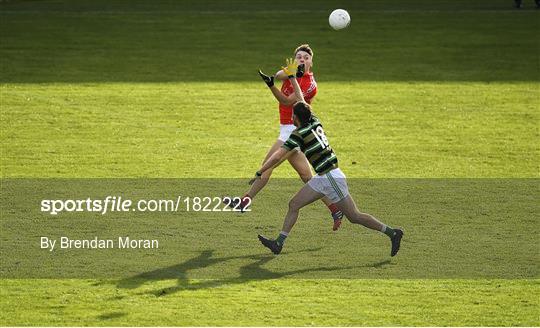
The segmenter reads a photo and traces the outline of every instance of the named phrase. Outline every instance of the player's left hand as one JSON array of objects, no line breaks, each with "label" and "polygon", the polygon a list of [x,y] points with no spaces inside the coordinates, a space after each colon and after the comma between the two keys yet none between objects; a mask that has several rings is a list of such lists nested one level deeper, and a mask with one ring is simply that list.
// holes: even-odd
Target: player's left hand
[{"label": "player's left hand", "polygon": [[286,59],[286,66],[281,68],[288,77],[289,78],[291,78],[295,76],[297,71],[297,65],[294,59],[293,58],[290,58]]},{"label": "player's left hand", "polygon": [[300,78],[304,75],[305,71],[305,65],[303,64],[299,64],[301,65],[298,65],[296,73],[296,77],[299,78]]},{"label": "player's left hand", "polygon": [[265,74],[260,70],[258,72],[263,81],[266,83],[269,88],[272,88],[270,87],[274,86],[274,76],[269,76]]}]

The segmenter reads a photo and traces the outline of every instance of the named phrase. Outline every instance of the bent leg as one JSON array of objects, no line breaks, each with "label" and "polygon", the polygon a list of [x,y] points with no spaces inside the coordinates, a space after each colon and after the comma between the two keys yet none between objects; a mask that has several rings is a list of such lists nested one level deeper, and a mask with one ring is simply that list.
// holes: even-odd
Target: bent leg
[{"label": "bent leg", "polygon": [[289,156],[288,160],[291,165],[297,172],[304,183],[307,183],[312,177],[312,173],[310,167],[310,165],[305,155],[300,151],[296,151],[295,153],[290,156]]},{"label": "bent leg", "polygon": [[389,227],[382,223],[370,214],[360,212],[357,208],[355,203],[349,194],[347,197],[337,203],[337,205],[343,212],[350,222],[363,225],[368,228],[379,231],[387,235],[391,241],[391,249],[390,256],[394,256],[398,253],[403,235],[403,231],[400,229],[394,229]]},{"label": "bent leg", "polygon": [[[303,152],[299,151],[289,157],[288,160],[291,165],[297,172],[304,183],[307,183],[312,177],[312,173],[309,162]],[[328,208],[333,204],[331,200],[325,196],[321,199]]]},{"label": "bent leg", "polygon": [[314,190],[307,184],[305,184],[290,201],[288,210],[283,224],[282,231],[288,234],[292,229],[297,220],[300,209],[305,206],[323,197],[324,195]]},{"label": "bent leg", "polygon": [[349,220],[351,223],[360,224],[366,227],[374,230],[381,231],[386,226],[377,219],[369,214],[360,212],[357,207],[354,201],[350,195],[349,195],[335,204],[338,206],[338,207]]}]

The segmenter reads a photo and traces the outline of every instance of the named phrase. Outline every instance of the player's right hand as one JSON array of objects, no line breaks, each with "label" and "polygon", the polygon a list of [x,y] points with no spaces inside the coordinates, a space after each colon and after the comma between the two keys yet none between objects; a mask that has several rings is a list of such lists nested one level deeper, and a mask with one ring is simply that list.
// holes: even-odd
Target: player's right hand
[{"label": "player's right hand", "polygon": [[260,70],[258,72],[262,79],[267,85],[269,87],[275,86],[274,85],[274,76],[268,76],[265,74]]},{"label": "player's right hand", "polygon": [[294,77],[296,75],[297,67],[295,60],[293,58],[289,58],[287,59],[286,60],[286,66],[282,67],[283,72],[290,78]]}]

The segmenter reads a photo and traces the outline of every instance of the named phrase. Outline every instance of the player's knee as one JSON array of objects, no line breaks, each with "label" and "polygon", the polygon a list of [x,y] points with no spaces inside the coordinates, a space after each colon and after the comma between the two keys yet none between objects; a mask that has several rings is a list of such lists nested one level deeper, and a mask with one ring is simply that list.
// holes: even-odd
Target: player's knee
[{"label": "player's knee", "polygon": [[356,223],[356,217],[355,217],[352,215],[346,215],[346,217],[350,223]]},{"label": "player's knee", "polygon": [[361,214],[359,211],[352,211],[348,213],[344,213],[345,217],[347,218],[349,222],[354,223],[360,223],[361,219],[362,221]]},{"label": "player's knee", "polygon": [[294,198],[290,200],[288,206],[290,211],[295,211],[299,210],[300,206],[298,200],[297,202]]}]

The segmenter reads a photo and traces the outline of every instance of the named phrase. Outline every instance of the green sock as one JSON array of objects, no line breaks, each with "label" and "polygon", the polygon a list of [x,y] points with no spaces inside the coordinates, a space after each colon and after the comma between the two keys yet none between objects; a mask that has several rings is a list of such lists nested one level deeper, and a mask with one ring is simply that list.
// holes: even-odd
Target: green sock
[{"label": "green sock", "polygon": [[391,238],[393,237],[395,233],[394,229],[391,228],[391,227],[384,225],[383,224],[383,229],[382,227],[381,232],[385,233],[385,234]]},{"label": "green sock", "polygon": [[283,245],[286,238],[287,238],[288,235],[289,234],[282,231],[277,238],[276,241],[279,245]]}]

